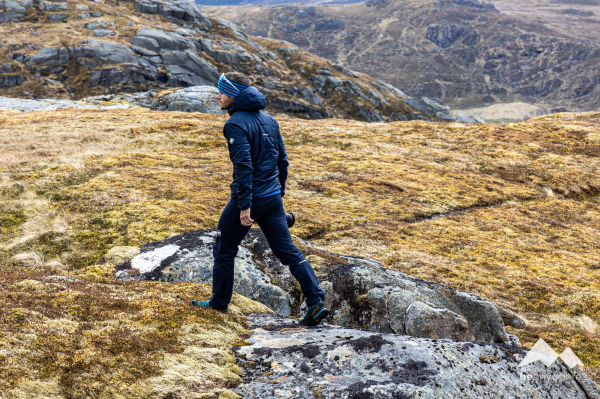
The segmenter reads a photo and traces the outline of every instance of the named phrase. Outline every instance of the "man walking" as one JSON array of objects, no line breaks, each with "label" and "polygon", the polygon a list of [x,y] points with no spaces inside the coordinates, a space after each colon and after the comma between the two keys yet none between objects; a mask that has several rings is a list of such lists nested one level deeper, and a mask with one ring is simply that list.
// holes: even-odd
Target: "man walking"
[{"label": "man walking", "polygon": [[191,305],[214,309],[226,312],[232,297],[234,278],[234,262],[239,246],[255,221],[260,226],[274,254],[284,265],[288,265],[292,274],[299,282],[308,308],[301,324],[315,326],[330,313],[324,306],[325,295],[310,264],[292,242],[285,215],[282,198],[285,194],[288,161],[278,123],[274,118],[262,111],[266,105],[266,99],[259,91],[250,85],[250,80],[243,73],[231,72],[222,75],[218,83],[220,107],[231,115],[223,129],[234,170],[231,188],[231,199],[224,209],[219,220],[216,241],[213,248],[214,261],[213,274],[213,292],[209,301],[191,301]]}]

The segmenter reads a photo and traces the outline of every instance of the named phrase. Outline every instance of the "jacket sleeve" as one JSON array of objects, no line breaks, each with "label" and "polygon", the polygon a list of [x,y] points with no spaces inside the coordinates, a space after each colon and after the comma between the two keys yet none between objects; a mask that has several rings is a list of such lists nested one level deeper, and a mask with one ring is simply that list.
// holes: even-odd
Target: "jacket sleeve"
[{"label": "jacket sleeve", "polygon": [[279,180],[281,187],[281,196],[283,197],[285,194],[286,183],[288,175],[288,168],[289,164],[287,154],[285,150],[285,147],[282,136],[279,130],[279,125],[277,125],[277,130],[279,146],[279,154],[277,166],[279,171]]},{"label": "jacket sleeve", "polygon": [[231,123],[227,123],[224,128],[224,134],[226,138],[230,157],[234,167],[235,182],[237,183],[237,195],[238,205],[241,210],[250,208],[252,204],[252,186],[253,170],[250,145],[245,131],[238,125]]}]

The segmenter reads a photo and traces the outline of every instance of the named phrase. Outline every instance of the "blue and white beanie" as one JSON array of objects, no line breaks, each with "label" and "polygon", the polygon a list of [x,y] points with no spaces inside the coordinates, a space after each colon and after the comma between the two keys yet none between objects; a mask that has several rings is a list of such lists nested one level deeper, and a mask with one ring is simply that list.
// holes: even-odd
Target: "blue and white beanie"
[{"label": "blue and white beanie", "polygon": [[250,86],[245,84],[234,81],[227,78],[224,73],[220,77],[217,88],[219,92],[223,93],[230,97],[235,98],[244,90]]}]

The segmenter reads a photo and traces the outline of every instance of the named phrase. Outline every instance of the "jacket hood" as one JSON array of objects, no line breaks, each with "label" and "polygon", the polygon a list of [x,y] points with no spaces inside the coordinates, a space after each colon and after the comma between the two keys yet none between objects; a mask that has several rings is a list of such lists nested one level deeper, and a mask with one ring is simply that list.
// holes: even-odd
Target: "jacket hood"
[{"label": "jacket hood", "polygon": [[230,115],[238,111],[244,111],[255,112],[264,109],[266,106],[267,101],[263,94],[259,92],[255,87],[249,87],[244,90],[236,97],[234,102],[228,111]]}]

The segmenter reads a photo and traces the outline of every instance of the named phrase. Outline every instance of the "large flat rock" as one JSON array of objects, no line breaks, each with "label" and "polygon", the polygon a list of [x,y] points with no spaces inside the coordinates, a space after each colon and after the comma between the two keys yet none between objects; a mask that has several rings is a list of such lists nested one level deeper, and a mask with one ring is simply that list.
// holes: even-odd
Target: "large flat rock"
[{"label": "large flat rock", "polygon": [[251,345],[233,348],[244,371],[244,383],[233,390],[245,397],[268,399],[274,398],[401,399],[439,399],[443,398],[478,399],[489,398],[522,399],[588,399],[587,395],[573,374],[589,379],[577,371],[569,369],[559,360],[550,367],[538,362],[522,367],[518,364],[528,352],[523,348],[506,344],[470,343],[418,338],[403,335],[374,333],[323,323],[318,327],[302,327],[287,319],[271,315],[249,315],[253,336],[247,340]]}]

